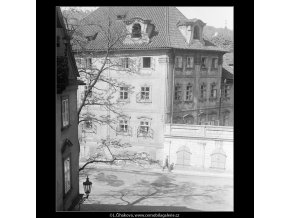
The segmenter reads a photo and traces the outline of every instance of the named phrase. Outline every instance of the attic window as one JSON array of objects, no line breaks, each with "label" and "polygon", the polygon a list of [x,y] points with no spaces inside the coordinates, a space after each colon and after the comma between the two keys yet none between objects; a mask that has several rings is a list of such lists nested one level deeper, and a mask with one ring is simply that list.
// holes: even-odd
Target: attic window
[{"label": "attic window", "polygon": [[137,23],[133,25],[132,30],[132,38],[140,38],[141,36],[141,25]]},{"label": "attic window", "polygon": [[196,26],[194,28],[194,34],[193,39],[200,39],[200,37],[198,36],[200,36],[199,32],[199,28],[200,27]]},{"label": "attic window", "polygon": [[121,20],[125,18],[125,15],[117,15],[117,20]]}]

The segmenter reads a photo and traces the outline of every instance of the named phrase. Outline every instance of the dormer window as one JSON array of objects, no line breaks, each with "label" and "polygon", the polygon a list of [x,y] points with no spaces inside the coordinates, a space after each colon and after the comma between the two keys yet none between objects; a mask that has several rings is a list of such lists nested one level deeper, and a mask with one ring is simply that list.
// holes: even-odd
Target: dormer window
[{"label": "dormer window", "polygon": [[133,25],[132,30],[132,38],[140,38],[141,36],[141,25],[138,23],[137,23]]},{"label": "dormer window", "polygon": [[200,38],[199,27],[197,26],[194,27],[194,32],[193,39],[198,39],[199,41]]}]

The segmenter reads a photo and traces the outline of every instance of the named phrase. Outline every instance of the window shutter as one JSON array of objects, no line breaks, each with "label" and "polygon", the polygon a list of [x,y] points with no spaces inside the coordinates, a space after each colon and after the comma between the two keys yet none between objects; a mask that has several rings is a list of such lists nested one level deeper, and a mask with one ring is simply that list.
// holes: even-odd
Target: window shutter
[{"label": "window shutter", "polygon": [[151,69],[154,70],[155,70],[155,61],[154,57],[151,57]]}]

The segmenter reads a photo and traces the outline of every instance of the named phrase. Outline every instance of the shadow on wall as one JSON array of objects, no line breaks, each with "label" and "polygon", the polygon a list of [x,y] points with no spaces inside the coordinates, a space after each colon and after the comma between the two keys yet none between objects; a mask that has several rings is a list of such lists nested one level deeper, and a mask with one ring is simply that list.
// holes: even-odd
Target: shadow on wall
[{"label": "shadow on wall", "polygon": [[201,210],[196,210],[190,209],[186,207],[165,206],[146,206],[124,205],[104,204],[85,204],[81,205],[81,211],[90,211],[109,212],[181,212],[185,211],[190,212],[197,212]]}]

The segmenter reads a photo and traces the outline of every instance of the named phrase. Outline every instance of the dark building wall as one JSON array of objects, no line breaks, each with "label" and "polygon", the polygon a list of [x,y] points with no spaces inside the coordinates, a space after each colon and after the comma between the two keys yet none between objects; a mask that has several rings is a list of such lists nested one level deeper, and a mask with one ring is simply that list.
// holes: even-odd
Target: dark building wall
[{"label": "dark building wall", "polygon": [[[73,200],[78,196],[79,192],[79,179],[78,175],[79,163],[79,151],[78,132],[77,125],[78,127],[77,114],[77,110],[76,106],[77,102],[77,86],[69,86],[61,95],[57,95],[56,114],[56,125],[57,123],[56,132],[57,139],[56,146],[56,176],[57,180],[56,182],[56,186],[57,200],[56,198],[57,206],[57,210],[68,210]],[[70,126],[65,129],[61,129],[61,100],[63,96],[69,97],[69,108]],[[64,195],[64,177],[63,160],[68,156],[70,156],[71,168],[71,191],[68,192],[67,196]],[[67,139],[73,144],[70,146],[65,146],[65,140]]]},{"label": "dark building wall", "polygon": [[[59,211],[68,210],[72,202],[79,195],[79,178],[78,174],[79,164],[79,153],[78,130],[77,105],[77,83],[77,73],[74,68],[75,62],[70,56],[70,47],[64,43],[64,39],[67,38],[66,32],[64,30],[64,25],[62,21],[61,13],[59,7],[57,9],[57,17],[58,23],[56,31],[57,44],[56,45],[58,65],[56,75],[57,73],[57,82],[58,86],[61,85],[61,89],[57,89],[56,98],[56,210]],[[70,189],[65,196],[64,192],[64,158],[70,156]],[[62,128],[62,100],[65,96],[69,99],[68,103],[69,117],[69,124],[66,128]],[[65,83],[62,83],[64,78]]]},{"label": "dark building wall", "polygon": [[[222,54],[218,52],[211,52],[193,51],[177,50],[173,56],[181,56],[183,63],[181,68],[174,67],[175,61],[173,59],[171,65],[175,68],[171,70],[174,71],[174,87],[171,82],[170,91],[173,99],[173,123],[183,123],[188,122],[192,124],[199,124],[199,114],[204,112],[205,122],[210,121],[212,116],[215,116],[218,121],[221,108],[219,96],[221,87]],[[189,82],[193,85],[193,99],[190,101],[186,101],[185,97],[186,95],[186,87]],[[182,100],[180,101],[174,99],[175,89],[176,84],[181,85],[182,89]],[[216,84],[217,96],[216,100],[210,98],[211,86],[212,82]],[[194,57],[194,67],[189,70],[186,66],[186,57]],[[207,69],[202,71],[201,67],[201,57],[208,57]],[[200,99],[200,87],[203,83],[206,84],[206,88],[205,99]],[[211,69],[211,64],[212,58],[218,58],[218,69]],[[190,115],[191,117],[188,116],[189,121],[187,121],[187,118],[182,118],[186,115]]]}]

